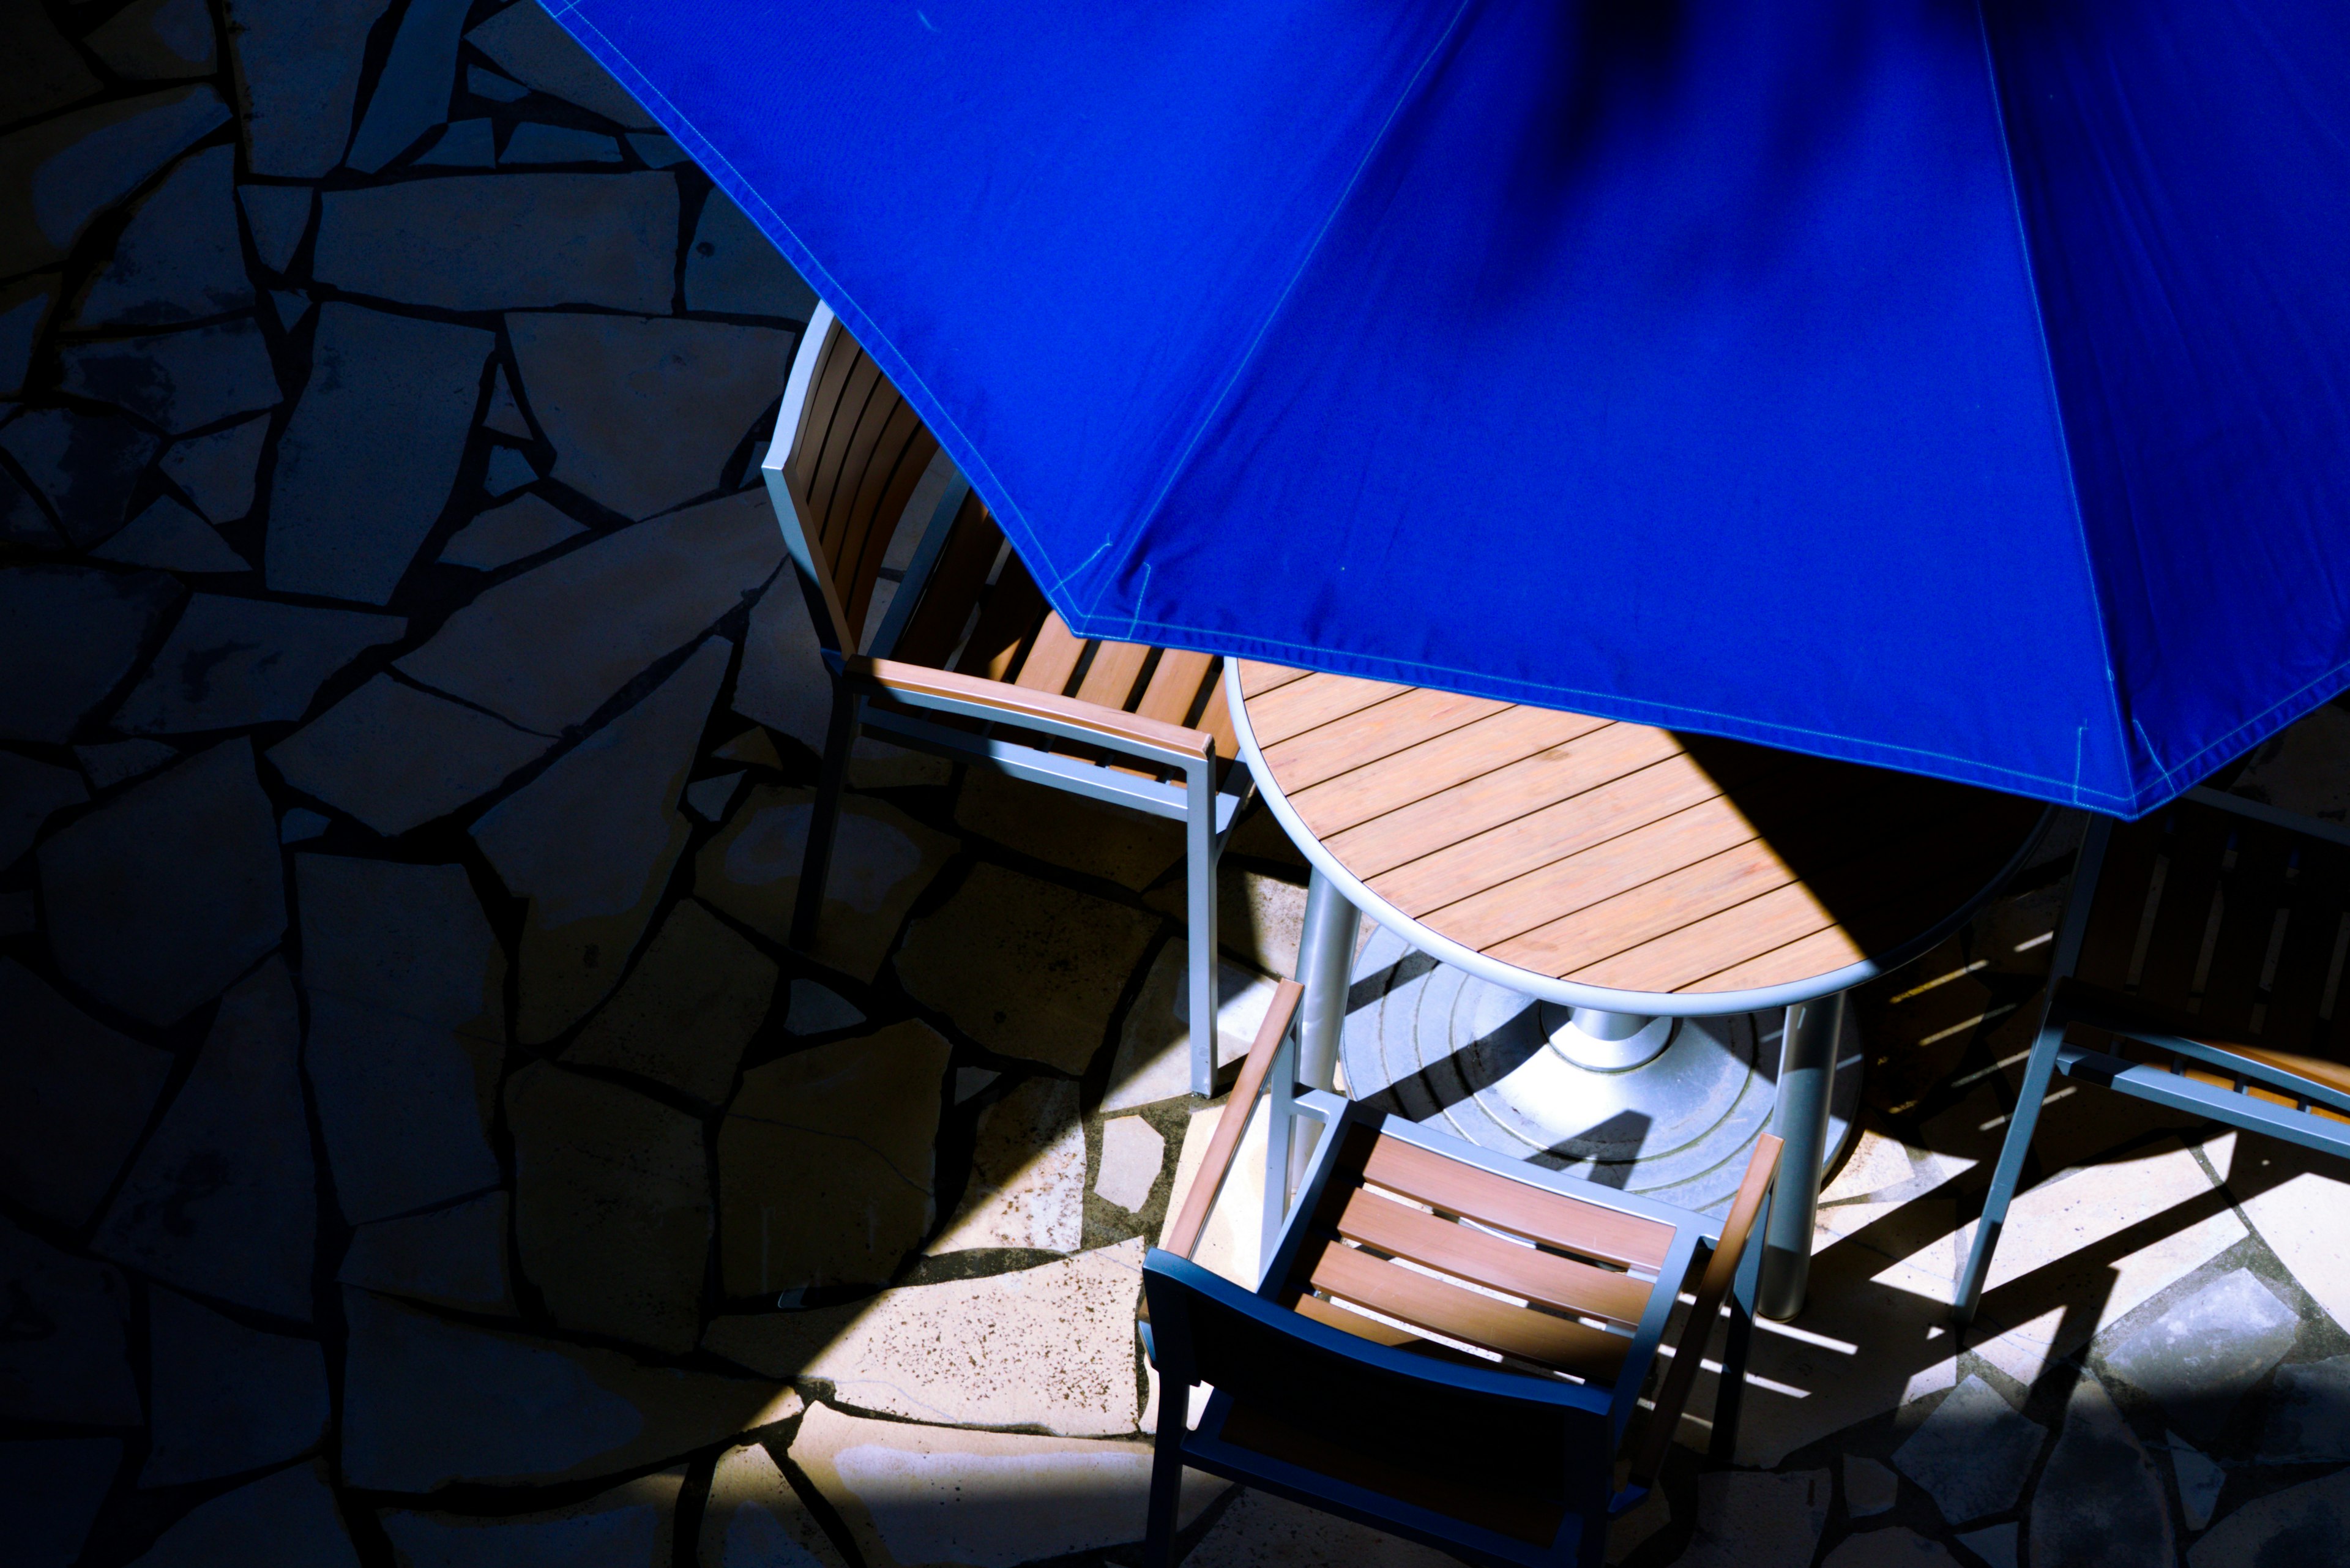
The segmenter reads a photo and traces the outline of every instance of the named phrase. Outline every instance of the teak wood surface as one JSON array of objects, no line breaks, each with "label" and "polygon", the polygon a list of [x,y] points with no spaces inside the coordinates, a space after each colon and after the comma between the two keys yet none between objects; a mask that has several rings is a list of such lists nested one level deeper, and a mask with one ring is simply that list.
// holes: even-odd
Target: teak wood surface
[{"label": "teak wood surface", "polygon": [[2045,809],[2035,801],[1899,773],[1566,712],[1246,661],[1239,675],[1249,721],[1271,779],[1322,846],[1375,893],[1433,933],[1520,969],[1586,985],[1645,993],[1705,993],[1792,984],[1886,954],[1934,927],[1985,888],[2037,829]]}]

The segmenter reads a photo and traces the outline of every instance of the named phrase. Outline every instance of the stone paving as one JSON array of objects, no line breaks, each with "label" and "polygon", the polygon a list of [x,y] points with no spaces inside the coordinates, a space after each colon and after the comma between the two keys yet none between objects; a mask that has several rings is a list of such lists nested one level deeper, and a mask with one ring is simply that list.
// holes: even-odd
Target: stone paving
[{"label": "stone paving", "polygon": [[[858,754],[819,950],[785,945],[826,706],[810,631],[752,472],[811,296],[746,222],[529,0],[26,0],[0,26],[0,1557],[26,1568],[246,1565],[1133,1563],[1157,1393],[1132,1332],[1139,1259],[1198,1168],[1212,1111],[1186,1098],[1180,846],[1172,830],[870,743]],[[1737,1466],[1678,1452],[1661,1493],[1618,1524],[1612,1555],[1633,1565],[2234,1563],[2350,1560],[2350,1171],[2278,1146],[2060,1088],[1977,1329],[1954,1333],[1942,1306],[2012,1099],[2072,852],[2064,836],[1966,933],[1857,1001],[1871,1048],[1866,1128],[1822,1209],[1811,1310],[1761,1334]],[[1239,1049],[1295,955],[1304,867],[1263,815],[1243,822],[1225,867],[1225,1053]],[[1439,1563],[1435,1553],[1193,1477],[1182,1543],[1193,1565]],[[2235,787],[2341,820],[2350,804],[2350,714],[2327,708],[2249,762]],[[1255,1254],[1244,1190],[1211,1223],[1203,1258],[1243,1274]]]}]

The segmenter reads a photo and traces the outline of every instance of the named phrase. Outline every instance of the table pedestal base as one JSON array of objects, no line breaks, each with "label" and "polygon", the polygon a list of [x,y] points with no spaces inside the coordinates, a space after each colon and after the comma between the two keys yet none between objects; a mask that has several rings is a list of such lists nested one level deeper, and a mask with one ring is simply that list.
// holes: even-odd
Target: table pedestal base
[{"label": "table pedestal base", "polygon": [[[1348,1094],[1490,1148],[1699,1211],[1725,1212],[1756,1137],[1772,1127],[1784,1010],[1711,1018],[1665,1019],[1610,1044],[1601,1037],[1615,1025],[1571,1029],[1571,1012],[1449,968],[1379,929],[1356,959],[1340,1054]],[[1844,1020],[1828,1093],[1829,1121],[1821,1165],[1832,1168],[1853,1134],[1864,1062],[1856,1026]],[[1586,1065],[1596,1052],[1637,1040],[1643,1060],[1627,1068]]]}]

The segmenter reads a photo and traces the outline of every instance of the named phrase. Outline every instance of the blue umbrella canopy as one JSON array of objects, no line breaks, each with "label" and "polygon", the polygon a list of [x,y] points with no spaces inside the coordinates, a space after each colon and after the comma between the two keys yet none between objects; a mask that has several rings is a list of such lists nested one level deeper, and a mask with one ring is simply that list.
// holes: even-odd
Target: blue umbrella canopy
[{"label": "blue umbrella canopy", "polygon": [[583,0],[557,13],[778,244],[930,421],[1072,628],[1566,708],[1914,771],[2126,815],[2163,802],[2350,682],[2350,18],[2339,0],[902,0],[877,6],[799,0]]}]

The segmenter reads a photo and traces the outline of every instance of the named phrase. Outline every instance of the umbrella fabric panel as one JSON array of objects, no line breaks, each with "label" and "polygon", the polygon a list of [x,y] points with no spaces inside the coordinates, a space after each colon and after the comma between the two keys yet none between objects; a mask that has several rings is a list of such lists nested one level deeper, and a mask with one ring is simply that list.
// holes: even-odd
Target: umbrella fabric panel
[{"label": "umbrella fabric panel", "polygon": [[1694,0],[1671,35],[1612,32],[1546,0],[1484,4],[1374,161],[1165,502],[1072,590],[1085,631],[1179,643],[1752,739],[2050,796],[2126,801],[2117,722],[1980,27],[1947,5]]},{"label": "umbrella fabric panel", "polygon": [[2350,11],[2336,3],[2202,4],[2200,0],[2002,0],[1986,10],[2051,347],[2143,804],[2166,798],[2342,689],[2350,655]]},{"label": "umbrella fabric panel", "polygon": [[1453,18],[1451,8],[1328,1],[1190,0],[1180,6],[1099,6],[1069,0],[922,0],[882,8],[725,0],[683,11],[664,0],[591,0],[556,14],[639,98],[785,253],[912,402],[984,496],[1048,593],[1063,602],[1057,575],[1086,563],[1165,481],[1184,443],[1336,208],[1365,153]]}]

